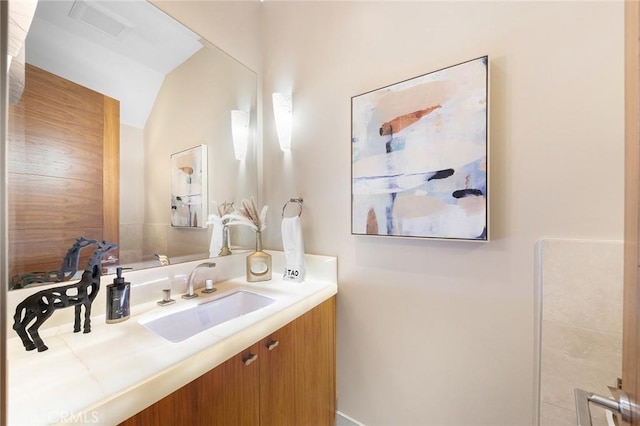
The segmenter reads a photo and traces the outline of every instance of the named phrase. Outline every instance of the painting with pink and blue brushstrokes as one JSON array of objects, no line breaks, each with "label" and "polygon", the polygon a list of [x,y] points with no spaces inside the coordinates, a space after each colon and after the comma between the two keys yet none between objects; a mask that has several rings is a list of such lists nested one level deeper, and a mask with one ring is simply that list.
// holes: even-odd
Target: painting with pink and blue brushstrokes
[{"label": "painting with pink and blue brushstrokes", "polygon": [[485,56],[352,97],[352,234],[484,241],[488,239],[488,57]]}]

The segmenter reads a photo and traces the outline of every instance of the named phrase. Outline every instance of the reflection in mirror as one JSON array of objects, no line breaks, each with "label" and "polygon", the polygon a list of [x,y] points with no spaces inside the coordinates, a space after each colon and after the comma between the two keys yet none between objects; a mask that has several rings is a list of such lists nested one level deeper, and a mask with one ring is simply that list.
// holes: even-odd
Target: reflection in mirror
[{"label": "reflection in mirror", "polygon": [[[118,243],[119,249],[105,266],[109,272],[119,265],[141,268],[208,257],[212,227],[200,228],[171,227],[171,155],[199,145],[207,145],[208,199],[210,213],[215,203],[231,202],[257,194],[257,157],[253,138],[256,120],[257,74],[145,1],[39,1],[25,44],[25,86],[21,97],[10,104],[8,153],[9,243],[9,287],[20,288],[38,283],[78,278],[68,270],[78,264],[80,272],[92,250],[77,247],[81,237]],[[235,160],[231,134],[231,110],[250,112],[250,140],[245,160]],[[255,242],[250,231],[235,226],[230,237],[232,248],[251,247]]]}]

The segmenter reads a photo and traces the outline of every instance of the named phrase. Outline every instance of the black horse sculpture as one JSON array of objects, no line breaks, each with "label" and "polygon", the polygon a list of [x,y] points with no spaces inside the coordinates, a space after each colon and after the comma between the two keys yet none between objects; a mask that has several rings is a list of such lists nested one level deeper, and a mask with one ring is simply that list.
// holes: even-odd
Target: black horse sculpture
[{"label": "black horse sculpture", "polygon": [[[80,281],[74,284],[42,290],[31,295],[17,305],[14,320],[13,328],[22,340],[26,350],[30,351],[37,348],[39,353],[48,349],[39,335],[38,329],[57,309],[75,306],[74,332],[79,332],[81,327],[81,306],[85,306],[84,321],[84,333],[89,333],[91,329],[90,316],[92,303],[95,299],[99,290],[101,273],[101,259],[103,255],[117,247],[117,245],[102,241],[90,258]],[[33,324],[28,326],[34,320]]]},{"label": "black horse sculpture", "polygon": [[63,260],[59,270],[49,271],[43,271],[27,272],[14,275],[11,279],[11,289],[15,289],[26,288],[35,283],[60,282],[69,281],[76,273],[79,267],[80,251],[84,248],[99,243],[99,241],[85,238],[84,236],[80,236],[67,252]]}]

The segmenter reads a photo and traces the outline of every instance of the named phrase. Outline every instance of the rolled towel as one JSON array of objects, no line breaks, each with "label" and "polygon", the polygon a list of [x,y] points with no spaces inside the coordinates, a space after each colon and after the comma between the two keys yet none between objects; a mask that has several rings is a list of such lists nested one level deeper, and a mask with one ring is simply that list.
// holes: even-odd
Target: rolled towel
[{"label": "rolled towel", "polygon": [[293,217],[286,217],[282,219],[282,233],[283,247],[285,259],[285,269],[283,279],[298,282],[304,282],[305,276],[304,247],[302,233],[300,218],[297,216]]},{"label": "rolled towel", "polygon": [[212,224],[213,226],[211,237],[210,246],[209,251],[210,257],[215,257],[219,255],[223,244],[223,225],[222,220],[219,216],[214,214],[209,214],[207,224]]}]

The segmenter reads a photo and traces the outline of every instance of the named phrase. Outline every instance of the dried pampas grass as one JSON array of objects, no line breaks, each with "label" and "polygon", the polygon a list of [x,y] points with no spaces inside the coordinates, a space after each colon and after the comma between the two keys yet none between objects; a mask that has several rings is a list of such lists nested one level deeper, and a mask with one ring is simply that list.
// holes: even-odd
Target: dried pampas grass
[{"label": "dried pampas grass", "polygon": [[241,207],[237,208],[234,212],[230,214],[233,220],[231,223],[245,225],[250,227],[255,231],[263,231],[266,227],[266,217],[268,206],[266,205],[259,211],[255,200],[252,196],[249,200],[246,199],[242,200]]},{"label": "dried pampas grass", "polygon": [[230,202],[224,201],[222,204],[218,205],[218,204],[214,202],[216,211],[217,211],[219,217],[222,218],[225,216],[230,215],[234,210],[234,202]]}]

